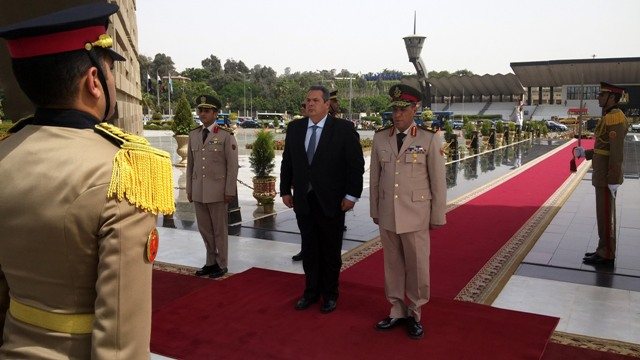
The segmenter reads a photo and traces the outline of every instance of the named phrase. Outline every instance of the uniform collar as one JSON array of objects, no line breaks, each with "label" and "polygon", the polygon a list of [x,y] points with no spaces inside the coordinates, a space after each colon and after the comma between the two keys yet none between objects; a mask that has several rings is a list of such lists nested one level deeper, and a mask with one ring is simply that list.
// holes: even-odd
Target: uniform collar
[{"label": "uniform collar", "polygon": [[99,119],[88,113],[72,109],[60,109],[38,108],[35,113],[33,120],[31,123],[32,125],[65,127],[79,129],[93,129],[100,121]]}]

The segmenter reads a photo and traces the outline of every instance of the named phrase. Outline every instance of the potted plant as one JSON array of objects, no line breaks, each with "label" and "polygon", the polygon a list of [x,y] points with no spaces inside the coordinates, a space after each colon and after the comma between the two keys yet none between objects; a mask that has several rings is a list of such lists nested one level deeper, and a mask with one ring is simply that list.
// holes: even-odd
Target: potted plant
[{"label": "potted plant", "polygon": [[427,108],[422,112],[421,116],[424,124],[424,125],[428,127],[432,127],[433,123],[434,115],[431,109]]},{"label": "potted plant", "polygon": [[171,128],[174,133],[174,137],[178,145],[177,150],[178,155],[181,157],[181,161],[175,166],[181,166],[183,167],[187,165],[188,141],[188,134],[195,126],[189,103],[184,93],[179,99]]},{"label": "potted plant", "polygon": [[255,176],[253,178],[253,195],[256,199],[259,205],[263,206],[263,211],[266,213],[273,213],[274,199],[276,195],[275,186],[276,178],[270,174],[275,165],[275,152],[274,147],[275,145],[273,133],[265,129],[262,129],[256,133],[256,139],[253,144],[249,158],[251,168]]},{"label": "potted plant", "polygon": [[499,120],[495,123],[496,129],[496,147],[498,147],[502,146],[503,142],[504,134],[504,129],[505,127],[503,121]]}]

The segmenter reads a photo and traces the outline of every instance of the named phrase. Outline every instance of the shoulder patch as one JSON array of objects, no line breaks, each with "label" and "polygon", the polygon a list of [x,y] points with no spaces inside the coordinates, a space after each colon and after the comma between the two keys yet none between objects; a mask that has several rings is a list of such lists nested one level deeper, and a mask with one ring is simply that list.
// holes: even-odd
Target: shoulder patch
[{"label": "shoulder patch", "polygon": [[116,198],[120,201],[126,198],[129,203],[147,212],[169,214],[175,212],[175,204],[173,192],[173,175],[171,159],[169,153],[152,147],[144,137],[128,133],[113,125],[104,122],[95,126],[96,132],[119,145],[120,149],[116,154],[113,163],[113,170],[107,196]]},{"label": "shoulder patch", "polygon": [[389,129],[393,127],[393,124],[389,124],[387,125],[382,127],[376,130],[375,129],[375,133],[376,133]]},{"label": "shoulder patch", "polygon": [[423,124],[421,125],[416,125],[416,127],[420,128],[420,129],[434,133],[437,133],[438,131],[438,129],[430,128]]}]

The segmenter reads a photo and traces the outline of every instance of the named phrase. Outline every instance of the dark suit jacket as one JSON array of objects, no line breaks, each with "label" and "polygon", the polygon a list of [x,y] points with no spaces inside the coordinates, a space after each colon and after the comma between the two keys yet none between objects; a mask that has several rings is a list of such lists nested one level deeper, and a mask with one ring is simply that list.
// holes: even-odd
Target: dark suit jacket
[{"label": "dark suit jacket", "polygon": [[294,212],[305,214],[309,212],[309,205],[306,196],[310,182],[316,194],[326,216],[334,216],[339,215],[341,202],[345,195],[349,195],[360,198],[363,186],[364,160],[362,150],[359,141],[359,136],[350,122],[328,116],[324,126],[317,146],[312,164],[308,164],[305,146],[305,138],[308,125],[308,118],[294,120],[288,125],[281,167],[280,182],[280,190],[281,196],[293,194],[294,200]]}]

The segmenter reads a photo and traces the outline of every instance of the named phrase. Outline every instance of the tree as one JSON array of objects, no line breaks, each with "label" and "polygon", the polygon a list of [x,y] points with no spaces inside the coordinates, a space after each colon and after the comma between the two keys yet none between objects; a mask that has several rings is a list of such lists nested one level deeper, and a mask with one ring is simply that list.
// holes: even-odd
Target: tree
[{"label": "tree", "polygon": [[208,58],[204,59],[201,63],[203,68],[207,70],[211,73],[212,76],[216,76],[222,72],[222,68],[220,60],[216,56],[212,55],[211,54]]},{"label": "tree", "polygon": [[458,70],[453,73],[452,75],[457,76],[471,76],[475,74],[471,71],[466,69],[461,69],[463,70]]},{"label": "tree", "polygon": [[171,128],[175,135],[188,135],[191,129],[195,127],[195,123],[191,112],[191,108],[187,99],[185,95],[183,94],[178,101],[178,105],[176,109]]},{"label": "tree", "polygon": [[256,135],[256,139],[253,144],[251,152],[249,157],[250,165],[256,177],[263,178],[269,176],[275,165],[274,158],[275,158],[274,139],[273,133],[262,128]]},{"label": "tree", "polygon": [[205,82],[205,83],[211,80],[212,76],[211,72],[207,69],[201,68],[186,68],[181,74],[182,76],[190,78],[192,82]]},{"label": "tree", "polygon": [[152,73],[154,72],[162,78],[163,76],[167,76],[171,73],[175,73],[175,65],[171,57],[161,53],[156,54],[152,63],[151,69]]}]

